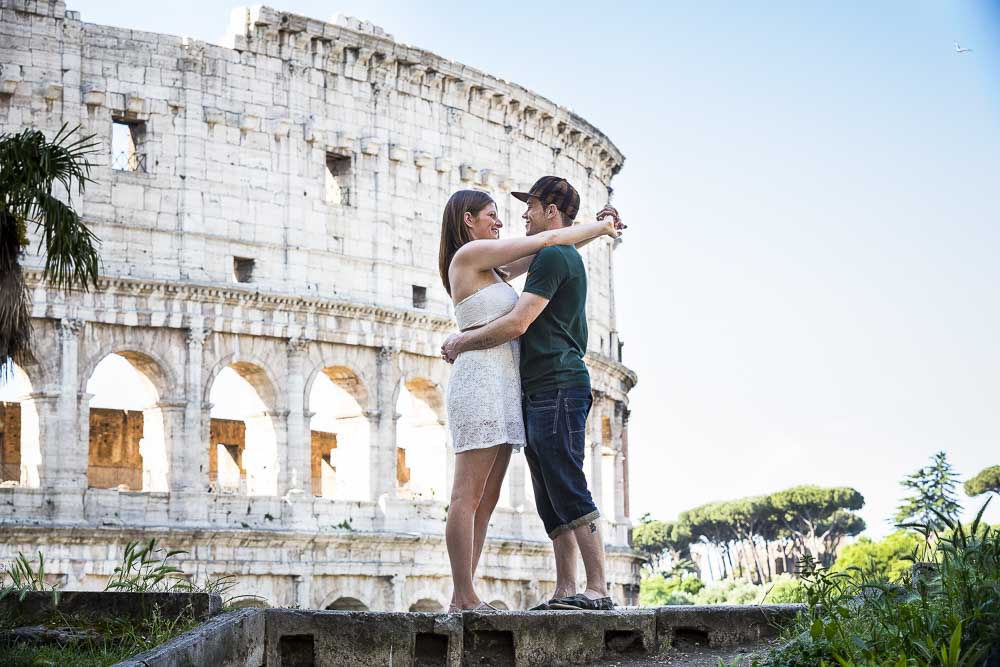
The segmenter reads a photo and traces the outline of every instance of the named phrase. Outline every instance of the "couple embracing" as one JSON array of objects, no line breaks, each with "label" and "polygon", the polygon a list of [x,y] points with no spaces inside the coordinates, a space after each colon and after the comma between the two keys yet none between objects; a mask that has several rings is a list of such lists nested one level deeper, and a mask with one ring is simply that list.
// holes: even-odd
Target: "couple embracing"
[{"label": "couple embracing", "polygon": [[[489,611],[495,609],[476,595],[473,579],[511,455],[522,447],[530,470],[536,507],[553,546],[556,564],[556,588],[550,600],[532,609],[613,609],[604,575],[604,549],[597,510],[583,472],[586,421],[592,402],[589,373],[583,359],[587,348],[586,271],[577,248],[602,235],[618,238],[624,226],[610,205],[598,213],[597,221],[573,225],[581,200],[576,190],[563,178],[545,175],[527,192],[511,193],[525,204],[526,237],[499,239],[501,224],[494,200],[486,193],[469,190],[457,191],[447,202],[443,215],[439,265],[442,280],[455,305],[455,316],[461,333],[449,337],[442,347],[442,357],[454,364],[447,396],[448,419],[455,453],[454,481],[445,532],[454,585],[451,612],[465,610]],[[586,590],[577,592],[577,552],[582,556],[586,572]],[[507,281],[525,273],[529,274],[520,297]]]}]

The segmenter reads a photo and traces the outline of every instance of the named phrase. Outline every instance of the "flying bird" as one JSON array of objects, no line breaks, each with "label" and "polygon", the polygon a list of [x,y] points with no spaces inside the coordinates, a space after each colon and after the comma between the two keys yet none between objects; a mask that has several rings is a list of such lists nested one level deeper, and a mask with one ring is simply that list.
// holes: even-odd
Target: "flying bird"
[{"label": "flying bird", "polygon": [[974,50],[970,48],[961,47],[958,41],[954,42],[955,51],[958,53],[964,53],[971,52]]}]

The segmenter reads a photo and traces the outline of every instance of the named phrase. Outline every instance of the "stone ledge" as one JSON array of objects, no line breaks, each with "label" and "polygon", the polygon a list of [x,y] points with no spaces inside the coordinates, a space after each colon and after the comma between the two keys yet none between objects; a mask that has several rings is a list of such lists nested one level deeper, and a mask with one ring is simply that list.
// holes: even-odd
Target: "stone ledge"
[{"label": "stone ledge", "polygon": [[802,604],[781,604],[777,605],[723,605],[701,606],[669,606],[656,608],[657,633],[661,650],[668,648],[678,639],[690,641],[703,641],[710,647],[726,647],[757,642],[775,637],[778,626],[791,621],[807,607]]},{"label": "stone ledge", "polygon": [[304,667],[331,667],[348,664],[353,665],[498,665],[532,666],[593,664],[602,661],[660,655],[669,652],[677,642],[714,648],[755,645],[778,634],[778,626],[791,620],[804,609],[804,605],[666,607],[651,609],[623,609],[607,612],[580,612],[566,611],[441,614],[399,613],[370,613],[267,609],[265,665],[295,664]]},{"label": "stone ledge", "polygon": [[117,664],[113,667],[261,667],[264,663],[265,614],[259,609],[242,609],[222,614],[172,640]]},{"label": "stone ledge", "polygon": [[203,620],[218,613],[222,606],[221,598],[218,594],[195,593],[148,593],[68,591],[60,593],[58,605],[53,604],[53,595],[49,592],[29,592],[22,601],[15,593],[0,600],[0,617],[14,617],[20,625],[33,625],[47,622],[55,612],[81,619],[99,620],[113,618],[120,620],[138,621],[148,616],[155,608],[164,616],[173,618],[188,612],[195,620]]}]

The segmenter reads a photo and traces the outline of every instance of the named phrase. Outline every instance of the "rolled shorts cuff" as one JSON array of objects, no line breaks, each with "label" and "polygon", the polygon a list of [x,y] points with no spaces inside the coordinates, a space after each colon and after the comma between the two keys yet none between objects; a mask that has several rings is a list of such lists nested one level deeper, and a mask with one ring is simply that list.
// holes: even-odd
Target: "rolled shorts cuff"
[{"label": "rolled shorts cuff", "polygon": [[549,538],[553,540],[559,536],[580,526],[599,518],[601,516],[599,511],[595,510],[579,518],[557,527],[555,529],[548,533]]}]

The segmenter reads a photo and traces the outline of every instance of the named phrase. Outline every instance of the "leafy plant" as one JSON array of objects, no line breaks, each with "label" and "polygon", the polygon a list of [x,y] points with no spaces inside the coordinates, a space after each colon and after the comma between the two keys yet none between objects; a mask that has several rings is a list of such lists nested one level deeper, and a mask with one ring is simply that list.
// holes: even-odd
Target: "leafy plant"
[{"label": "leafy plant", "polygon": [[165,550],[157,548],[155,538],[151,538],[148,543],[130,542],[126,545],[122,564],[116,567],[105,588],[106,591],[149,592],[165,592],[189,590],[190,586],[180,569],[167,563],[170,558],[188,552],[181,550],[170,550],[159,556]]},{"label": "leafy plant", "polygon": [[[920,567],[893,580],[875,571],[854,567],[835,572],[821,569],[809,558],[803,562],[803,573],[808,611],[802,614],[787,636],[785,645],[752,664],[787,667],[824,665],[846,667],[890,666],[895,667],[980,667],[985,659],[1000,660],[1000,533],[980,521],[988,501],[968,529],[941,514],[934,524],[917,526],[926,535],[928,546],[914,556],[924,560]],[[945,528],[936,532],[937,522]]]},{"label": "leafy plant", "polygon": [[[30,297],[24,279],[20,262],[28,243],[28,228],[32,223],[41,237],[41,252],[45,254],[44,279],[57,288],[96,286],[100,262],[96,248],[100,242],[72,207],[73,190],[82,195],[87,183],[91,182],[89,156],[96,152],[98,144],[92,135],[78,135],[79,126],[68,130],[65,123],[50,142],[40,130],[25,129],[16,134],[0,133],[0,360],[12,359],[19,364],[31,359]],[[53,190],[57,184],[64,190],[66,201],[62,201]],[[0,373],[10,372],[10,365],[0,368]]]},{"label": "leafy plant", "polygon": [[894,517],[902,528],[918,524],[939,532],[950,523],[954,523],[961,512],[961,505],[956,495],[957,475],[948,460],[945,452],[941,451],[933,455],[931,464],[906,477],[900,484],[910,492],[899,506]]},{"label": "leafy plant", "polygon": [[[17,594],[19,601],[23,601],[29,592],[36,591],[52,591],[54,604],[58,604],[60,592],[55,585],[49,585],[45,582],[44,559],[43,555],[39,550],[38,555],[38,566],[36,570],[23,554],[19,553],[11,565],[0,569],[0,600],[11,594]],[[10,579],[9,584],[6,579]]]}]

